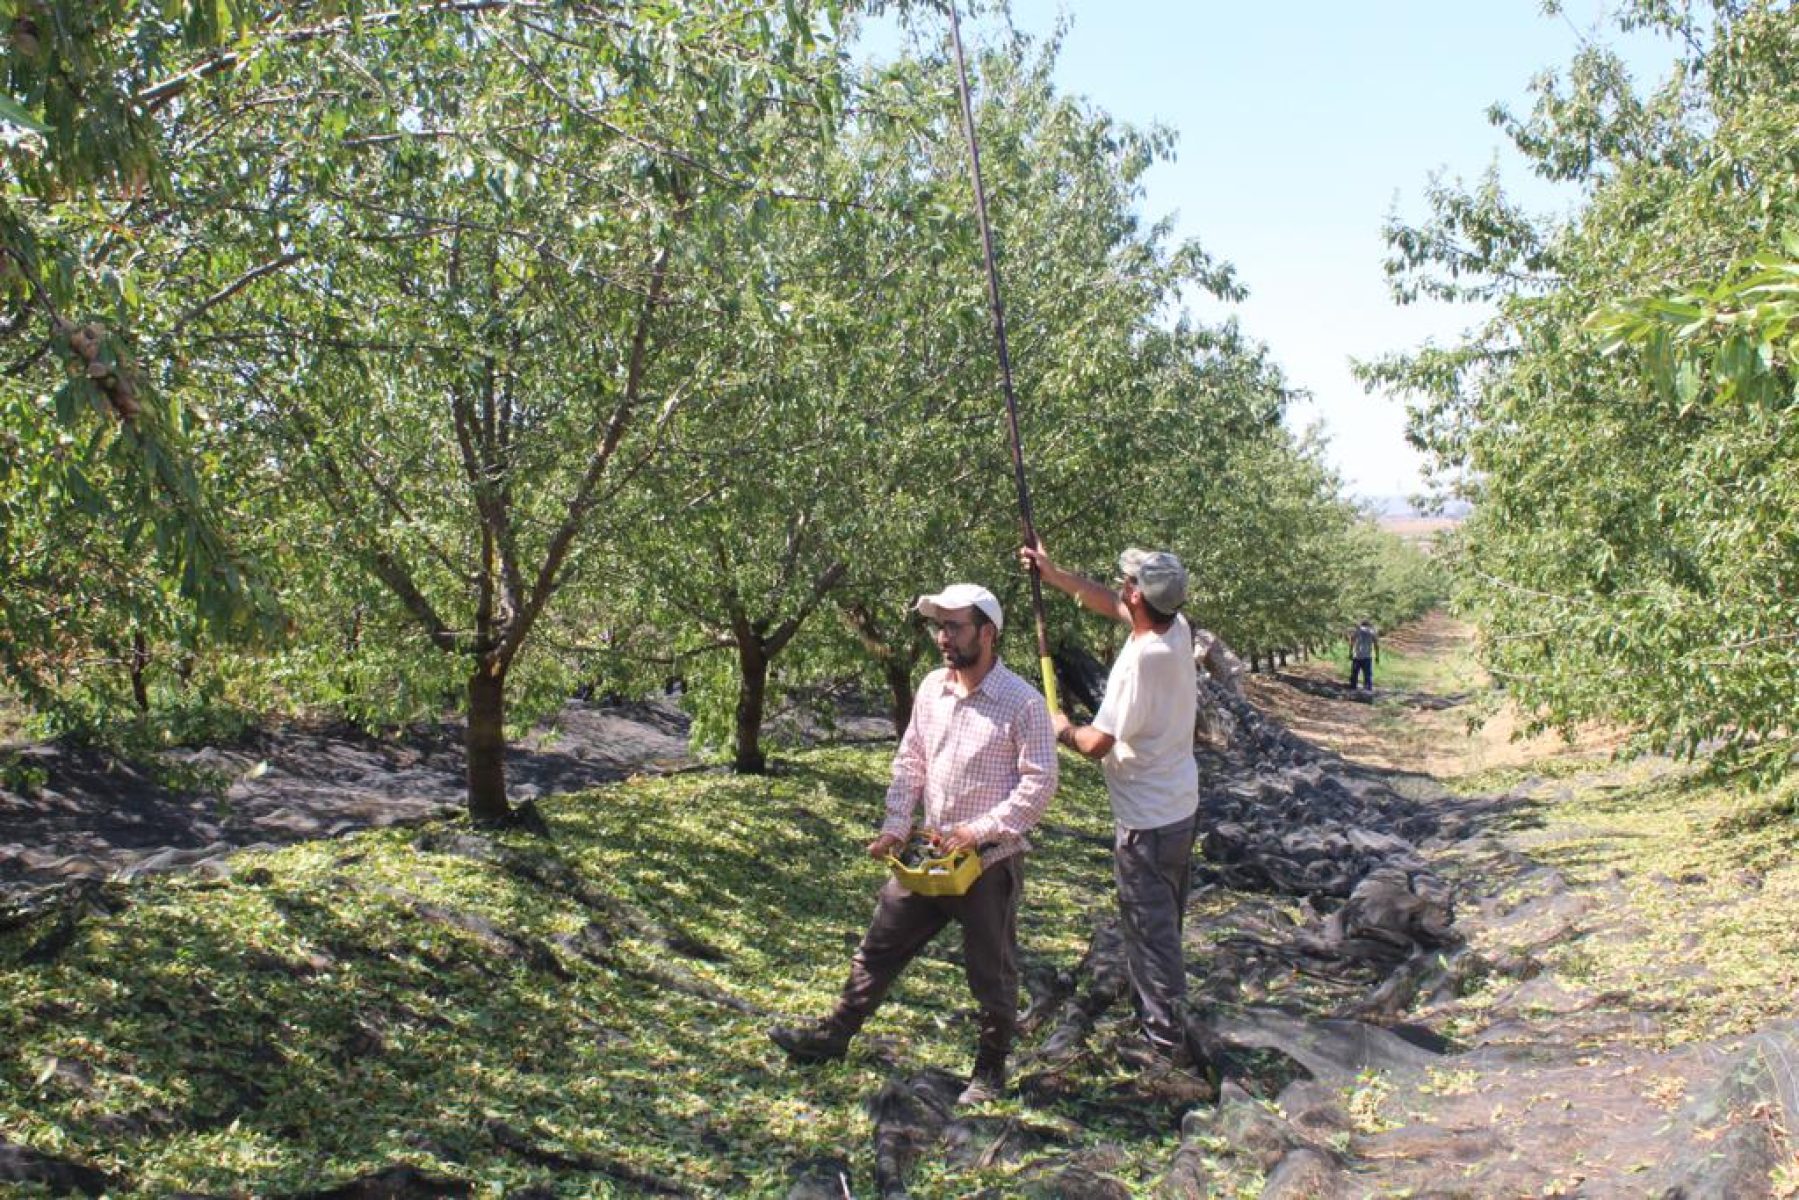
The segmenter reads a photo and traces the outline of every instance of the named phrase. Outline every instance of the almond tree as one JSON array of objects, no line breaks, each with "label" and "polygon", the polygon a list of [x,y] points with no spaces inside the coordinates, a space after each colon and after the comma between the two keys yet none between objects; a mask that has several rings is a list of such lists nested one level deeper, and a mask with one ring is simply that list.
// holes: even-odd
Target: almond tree
[{"label": "almond tree", "polygon": [[146,314],[179,310],[183,299],[160,294],[144,265],[166,220],[171,191],[162,111],[185,91],[187,72],[247,52],[259,31],[242,6],[205,0],[151,6],[126,0],[20,0],[0,11],[7,52],[0,62],[0,427],[0,574],[9,581],[0,598],[0,674],[37,706],[83,721],[114,706],[118,682],[128,679],[135,708],[148,709],[147,671],[154,644],[267,633],[272,604],[253,566],[229,540],[224,520],[202,488],[190,410],[164,388],[155,352],[144,345]]},{"label": "almond tree", "polygon": [[[186,462],[275,569],[297,641],[337,645],[356,605],[399,643],[372,647],[397,674],[426,680],[407,694],[434,699],[431,679],[459,671],[468,712],[469,806],[477,820],[507,819],[503,766],[508,685],[584,551],[629,532],[608,521],[615,489],[654,455],[658,430],[706,384],[688,369],[686,290],[712,245],[723,210],[761,187],[766,163],[807,144],[834,101],[830,3],[788,5],[779,15],[749,1],[641,8],[628,15],[588,2],[443,2],[367,11],[354,4],[290,5],[240,21],[244,40],[193,47],[167,81],[134,87],[129,115],[161,174],[145,196],[120,195],[126,233],[110,210],[69,213],[65,239],[87,262],[131,261],[117,286],[138,369],[78,379],[75,403],[98,393],[128,425],[151,411],[184,412],[199,444]],[[125,33],[154,26],[166,6],[110,4],[103,11]],[[120,335],[109,326],[96,353],[110,371]],[[44,301],[52,338],[73,339]]]},{"label": "almond tree", "polygon": [[[788,685],[820,682],[863,667],[872,653],[902,725],[927,644],[904,607],[919,590],[957,576],[980,579],[1007,593],[1017,584],[1015,498],[962,141],[951,118],[956,100],[945,64],[906,59],[868,72],[829,160],[790,187],[828,202],[779,208],[759,223],[747,212],[740,228],[756,230],[713,286],[738,359],[710,406],[675,415],[661,469],[645,474],[662,517],[659,537],[638,543],[647,606],[681,617],[671,635],[701,736],[730,742],[738,770],[758,771],[767,762],[760,738],[778,656]],[[1158,145],[1055,94],[1050,58],[1015,47],[984,62],[993,95],[982,104],[1009,280],[1020,285],[1023,340],[1015,341],[1029,398],[1026,435],[1045,439],[1032,460],[1041,480],[1101,479],[1105,495],[1122,488],[1102,469],[1139,416],[1129,411],[1131,345],[1167,294],[1211,269],[1195,247],[1166,247],[1159,232],[1141,233],[1125,210]],[[1088,402],[1083,392],[1104,364],[1121,364],[1113,394]],[[814,621],[827,596],[854,638]],[[1010,646],[1028,642],[1028,621],[1018,617]],[[743,299],[731,280],[754,280],[754,298]]]},{"label": "almond tree", "polygon": [[1491,301],[1495,314],[1463,343],[1373,365],[1369,377],[1414,390],[1414,436],[1467,481],[1477,504],[1457,560],[1460,602],[1482,627],[1486,664],[1545,727],[1601,718],[1636,725],[1649,747],[1693,752],[1714,740],[1734,749],[1790,737],[1799,678],[1793,512],[1796,484],[1788,324],[1753,294],[1779,266],[1798,197],[1791,160],[1799,17],[1787,6],[1722,1],[1707,5],[1626,4],[1620,20],[1666,33],[1681,52],[1672,78],[1645,88],[1601,45],[1540,82],[1531,112],[1495,114],[1533,170],[1570,186],[1579,205],[1564,217],[1532,218],[1491,181],[1474,189],[1437,184],[1429,220],[1389,231],[1399,292]]}]

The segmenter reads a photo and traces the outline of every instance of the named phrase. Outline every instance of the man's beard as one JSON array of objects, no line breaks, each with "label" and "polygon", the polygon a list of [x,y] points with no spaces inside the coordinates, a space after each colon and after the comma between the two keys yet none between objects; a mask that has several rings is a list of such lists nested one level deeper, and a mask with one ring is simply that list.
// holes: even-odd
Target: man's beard
[{"label": "man's beard", "polygon": [[964,670],[977,664],[980,659],[980,652],[978,644],[971,650],[964,650],[952,644],[945,646],[942,652],[945,663],[948,667],[958,670]]}]

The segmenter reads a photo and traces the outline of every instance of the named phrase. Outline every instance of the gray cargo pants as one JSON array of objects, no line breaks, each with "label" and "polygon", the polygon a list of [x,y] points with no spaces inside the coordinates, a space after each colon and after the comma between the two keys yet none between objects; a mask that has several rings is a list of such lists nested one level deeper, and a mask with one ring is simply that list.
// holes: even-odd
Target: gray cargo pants
[{"label": "gray cargo pants", "polygon": [[1185,1044],[1183,1007],[1187,988],[1181,937],[1198,813],[1180,821],[1150,830],[1115,829],[1114,865],[1121,925],[1135,1010],[1144,1031],[1157,1050],[1170,1055]]}]

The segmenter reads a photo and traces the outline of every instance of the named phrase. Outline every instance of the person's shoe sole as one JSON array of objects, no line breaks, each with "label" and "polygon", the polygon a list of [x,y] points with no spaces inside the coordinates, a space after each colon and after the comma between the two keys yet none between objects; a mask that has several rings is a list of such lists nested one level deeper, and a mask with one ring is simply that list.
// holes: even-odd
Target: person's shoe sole
[{"label": "person's shoe sole", "polygon": [[978,1081],[971,1081],[957,1097],[956,1106],[960,1108],[973,1107],[992,1102],[999,1099],[1003,1093],[1003,1088],[996,1088],[989,1084]]},{"label": "person's shoe sole", "polygon": [[1215,1102],[1219,1095],[1219,1085],[1205,1075],[1174,1066],[1169,1065],[1141,1073],[1137,1081],[1137,1087],[1143,1094],[1190,1104]]},{"label": "person's shoe sole", "polygon": [[771,1030],[767,1036],[794,1061],[805,1063],[820,1063],[839,1060],[846,1056],[848,1047],[821,1047],[804,1042],[790,1030]]}]

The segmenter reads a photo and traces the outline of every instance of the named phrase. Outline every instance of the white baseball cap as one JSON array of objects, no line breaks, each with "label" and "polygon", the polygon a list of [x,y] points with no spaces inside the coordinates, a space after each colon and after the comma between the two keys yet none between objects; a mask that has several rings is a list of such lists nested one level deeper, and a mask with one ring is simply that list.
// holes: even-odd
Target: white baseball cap
[{"label": "white baseball cap", "polygon": [[941,620],[946,611],[976,608],[989,618],[997,630],[1003,630],[1003,616],[1001,607],[995,596],[986,588],[971,583],[956,583],[935,594],[919,596],[913,607],[928,619]]}]

